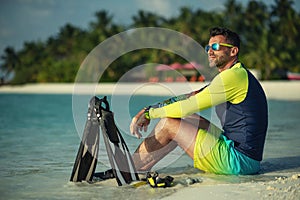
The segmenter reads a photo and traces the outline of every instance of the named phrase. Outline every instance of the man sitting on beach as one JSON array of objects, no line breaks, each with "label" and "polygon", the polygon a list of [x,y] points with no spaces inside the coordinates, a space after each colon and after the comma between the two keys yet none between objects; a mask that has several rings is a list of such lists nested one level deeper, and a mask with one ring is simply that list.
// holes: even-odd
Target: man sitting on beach
[{"label": "man sitting on beach", "polygon": [[[210,67],[217,67],[220,73],[213,79],[209,85],[198,91],[172,98],[160,103],[146,108],[140,111],[132,120],[130,127],[131,133],[140,138],[142,129],[146,132],[151,119],[158,118],[162,118],[152,132],[139,146],[133,156],[134,162],[138,171],[148,171],[160,160],[179,145],[194,161],[194,167],[204,171],[219,174],[256,174],[260,169],[268,122],[267,101],[263,90],[259,83],[255,78],[244,66],[238,59],[240,44],[240,40],[238,34],[227,29],[217,27],[210,30],[210,37],[209,44],[205,47],[208,57]],[[214,106],[216,107],[216,112],[222,126],[222,130],[206,119],[195,113]]]}]

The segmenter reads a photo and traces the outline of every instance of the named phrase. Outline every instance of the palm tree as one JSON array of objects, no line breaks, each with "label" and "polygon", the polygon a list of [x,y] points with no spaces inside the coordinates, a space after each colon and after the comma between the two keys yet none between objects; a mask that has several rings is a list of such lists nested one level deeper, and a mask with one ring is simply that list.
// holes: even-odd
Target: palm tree
[{"label": "palm tree", "polygon": [[161,26],[161,25],[165,20],[164,18],[155,14],[150,12],[146,12],[142,10],[138,11],[138,16],[133,16],[133,23],[132,27],[136,28],[139,27],[157,27]]},{"label": "palm tree", "polygon": [[241,30],[241,29],[243,25],[243,21],[241,20],[241,16],[243,16],[243,6],[239,3],[238,3],[234,0],[227,0],[224,5],[226,9],[225,10],[223,13],[224,17],[223,16],[224,22],[224,26],[236,31]]},{"label": "palm tree", "polygon": [[91,22],[90,25],[91,30],[90,35],[92,43],[94,43],[95,46],[109,37],[115,34],[122,29],[114,24],[113,23],[113,16],[111,15],[106,11],[99,11],[95,13],[96,21],[97,22]]},{"label": "palm tree", "polygon": [[8,47],[4,49],[4,54],[5,55],[1,56],[1,60],[3,60],[3,64],[0,67],[0,71],[5,74],[1,77],[1,82],[0,84],[2,84],[7,81],[14,71],[16,67],[20,62],[18,56],[13,47]]},{"label": "palm tree", "polygon": [[[272,6],[271,15],[270,32],[272,32],[271,39],[273,41],[273,45],[276,50],[276,55],[281,61],[280,65],[276,66],[276,69],[284,69],[289,68],[291,69],[294,68],[296,72],[300,70],[299,66],[299,60],[295,59],[298,57],[299,59],[299,51],[294,51],[300,46],[299,35],[300,34],[299,23],[300,19],[299,16],[292,7],[293,1],[289,0],[275,0],[276,4]],[[288,62],[290,66],[286,66]]]}]

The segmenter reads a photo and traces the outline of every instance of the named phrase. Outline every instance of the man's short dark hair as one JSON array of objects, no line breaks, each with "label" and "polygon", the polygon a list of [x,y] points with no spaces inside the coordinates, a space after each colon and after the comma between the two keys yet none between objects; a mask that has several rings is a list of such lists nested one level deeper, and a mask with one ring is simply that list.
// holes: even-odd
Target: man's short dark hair
[{"label": "man's short dark hair", "polygon": [[240,48],[240,38],[238,34],[226,28],[220,27],[215,27],[210,29],[210,37],[213,37],[218,35],[222,35],[226,38],[226,42],[235,46],[239,48]]}]

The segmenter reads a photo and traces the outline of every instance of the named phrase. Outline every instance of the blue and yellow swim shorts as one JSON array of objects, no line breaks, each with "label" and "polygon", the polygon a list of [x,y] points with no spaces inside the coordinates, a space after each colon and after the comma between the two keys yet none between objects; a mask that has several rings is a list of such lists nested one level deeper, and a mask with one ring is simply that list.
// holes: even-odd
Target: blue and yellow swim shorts
[{"label": "blue and yellow swim shorts", "polygon": [[195,144],[194,155],[194,167],[206,172],[209,172],[217,174],[230,174],[237,175],[256,174],[260,169],[260,162],[248,157],[234,148],[234,142],[223,135],[221,130],[217,127],[211,124],[208,131],[201,129],[199,129]]}]

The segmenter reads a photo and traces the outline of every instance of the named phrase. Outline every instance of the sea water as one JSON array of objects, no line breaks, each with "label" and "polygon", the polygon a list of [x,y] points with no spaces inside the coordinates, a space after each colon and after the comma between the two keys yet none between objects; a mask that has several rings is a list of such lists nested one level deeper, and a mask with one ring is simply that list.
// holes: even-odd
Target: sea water
[{"label": "sea water", "polygon": [[[90,97],[85,96],[82,105],[75,105],[73,95],[19,94],[0,94],[0,199],[111,199],[147,199],[160,198],[175,191],[176,187],[168,189],[158,190],[145,186],[140,188],[124,187],[117,187],[114,181],[107,184],[95,183],[73,183],[69,182],[70,177],[85,121],[88,102],[84,102]],[[277,173],[284,171],[299,172],[300,166],[300,122],[300,101],[289,101],[269,100],[269,127],[265,145],[264,160],[262,164],[262,173]],[[111,106],[115,114],[115,119],[132,153],[141,141],[129,135],[129,127],[130,117],[144,106],[168,98],[163,96],[138,96],[132,97],[115,95],[113,99],[109,97],[113,104]],[[161,164],[155,168],[166,174],[182,177],[186,174],[193,176],[211,178],[218,181],[231,182],[252,181],[254,177],[245,176],[237,177],[212,175],[206,174],[193,170],[193,161],[185,155],[182,150],[178,149]],[[100,171],[110,168],[102,145],[99,154],[97,170]],[[213,118],[210,110],[202,114]],[[156,121],[152,121],[151,127],[155,125]],[[257,181],[262,176],[256,176]]]}]

